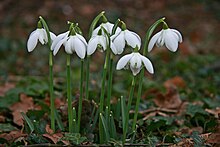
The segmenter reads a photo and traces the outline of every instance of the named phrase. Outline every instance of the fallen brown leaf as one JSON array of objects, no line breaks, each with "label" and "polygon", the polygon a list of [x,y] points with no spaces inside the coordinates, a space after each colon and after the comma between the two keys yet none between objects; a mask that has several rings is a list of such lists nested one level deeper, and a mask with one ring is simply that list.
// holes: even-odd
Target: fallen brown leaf
[{"label": "fallen brown leaf", "polygon": [[172,86],[175,86],[179,88],[183,88],[187,85],[186,84],[182,77],[178,76],[176,76],[166,81],[164,84],[165,87],[168,88]]},{"label": "fallen brown leaf", "polygon": [[22,132],[15,130],[17,131],[12,131],[9,133],[4,133],[0,134],[0,138],[3,138],[10,142],[12,142],[16,139],[20,137],[26,137],[27,135],[28,134],[20,133]]},{"label": "fallen brown leaf", "polygon": [[155,99],[154,100],[155,104],[159,107],[164,108],[168,108],[172,109],[179,108],[182,103],[182,102],[180,98],[179,94],[176,88],[177,87],[171,86],[168,88],[167,86],[167,93],[165,94],[158,93]]},{"label": "fallen brown leaf", "polygon": [[220,107],[217,107],[217,108],[213,110],[214,109],[205,109],[205,111],[215,116],[215,118],[219,118],[220,111]]},{"label": "fallen brown leaf", "polygon": [[207,142],[208,143],[214,143],[220,145],[220,133],[213,133],[208,137]]},{"label": "fallen brown leaf", "polygon": [[21,114],[21,112],[22,112],[26,113],[29,110],[34,109],[34,103],[32,97],[28,97],[27,95],[23,94],[21,94],[20,97],[20,102],[14,104],[9,108],[12,112],[13,118],[13,122],[20,126],[24,125],[23,124],[23,118]]},{"label": "fallen brown leaf", "polygon": [[0,86],[0,96],[4,96],[7,91],[15,87],[15,83],[10,83],[6,82],[5,84]]},{"label": "fallen brown leaf", "polygon": [[43,136],[49,139],[55,144],[57,144],[58,140],[59,141],[63,142],[65,145],[70,145],[69,141],[63,140],[62,141],[63,134],[61,133],[57,133],[53,134],[43,134]]},{"label": "fallen brown leaf", "polygon": [[5,117],[1,115],[0,116],[0,123],[4,123],[5,121]]}]

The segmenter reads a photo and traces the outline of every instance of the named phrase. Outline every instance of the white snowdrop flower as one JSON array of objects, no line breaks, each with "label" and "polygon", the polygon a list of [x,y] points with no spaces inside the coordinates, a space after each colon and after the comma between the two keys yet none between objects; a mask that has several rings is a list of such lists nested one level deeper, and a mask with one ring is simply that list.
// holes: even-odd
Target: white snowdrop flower
[{"label": "white snowdrop flower", "polygon": [[[98,35],[99,30],[103,28],[102,27],[111,35],[112,35],[112,30],[114,26],[114,24],[107,22],[105,23],[103,23],[98,26],[92,33],[92,36],[94,36]],[[121,30],[118,26],[115,33],[116,34],[118,34]],[[104,31],[102,29],[102,35],[105,35]]]},{"label": "white snowdrop flower", "polygon": [[104,52],[107,48],[108,44],[107,38],[102,35],[96,35],[94,36],[89,40],[88,45],[87,51],[87,55],[92,55],[98,47],[99,44],[102,48]]},{"label": "white snowdrop flower", "polygon": [[[27,42],[27,46],[28,52],[30,52],[34,50],[37,45],[38,41],[43,45],[48,43],[48,39],[47,34],[45,30],[46,29],[40,28],[38,28],[32,32],[29,37]],[[53,41],[56,37],[56,35],[54,33],[50,32],[51,41]]]},{"label": "white snowdrop flower", "polygon": [[57,36],[57,37],[52,44],[52,48],[51,49],[53,50],[53,54],[56,55],[62,45],[64,45],[65,50],[67,54],[73,54],[73,52],[77,52],[75,53],[82,59],[84,59],[86,54],[87,43],[85,39],[82,35],[75,33],[77,34],[68,36],[69,35],[69,31],[65,33],[63,33],[61,34]]},{"label": "white snowdrop flower", "polygon": [[117,70],[121,70],[123,68],[129,67],[130,65],[130,68],[134,76],[136,76],[140,71],[143,66],[142,67],[142,63],[146,69],[152,74],[154,73],[153,65],[152,64],[150,60],[144,56],[137,52],[132,52],[134,53],[128,54],[126,55],[119,59],[119,60],[116,67]]},{"label": "white snowdrop flower", "polygon": [[113,44],[111,44],[111,48],[113,48],[113,46],[116,48],[117,54],[121,54],[124,50],[126,44],[132,47],[133,48],[135,48],[137,45],[138,49],[140,49],[141,43],[141,39],[138,34],[137,34],[134,32],[130,31],[126,29],[121,31],[117,34],[115,34],[111,36],[111,41],[112,39]]},{"label": "white snowdrop flower", "polygon": [[160,47],[164,45],[165,43],[165,45],[169,50],[173,52],[177,51],[178,46],[178,42],[181,43],[182,41],[182,36],[180,32],[174,29],[169,29],[169,28],[167,29],[163,29],[159,32],[154,35],[151,39],[148,46],[148,51],[150,52],[155,44],[156,44],[157,47]]}]

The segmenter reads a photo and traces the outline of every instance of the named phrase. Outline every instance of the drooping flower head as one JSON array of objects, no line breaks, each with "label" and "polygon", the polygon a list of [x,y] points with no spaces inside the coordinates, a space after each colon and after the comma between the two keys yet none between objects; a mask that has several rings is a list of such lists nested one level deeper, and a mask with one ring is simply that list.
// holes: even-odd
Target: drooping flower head
[{"label": "drooping flower head", "polygon": [[84,59],[86,54],[87,43],[84,37],[81,35],[75,32],[74,29],[70,29],[70,31],[68,31],[57,36],[55,40],[53,42],[51,48],[53,50],[53,54],[56,55],[59,50],[63,44],[65,49],[65,50],[67,54],[73,54],[73,52],[77,52],[75,53],[82,59]]},{"label": "drooping flower head", "polygon": [[121,54],[124,50],[126,44],[132,47],[133,48],[135,48],[137,46],[139,50],[141,46],[141,39],[138,34],[127,29],[126,30],[126,26],[124,22],[122,22],[122,30],[118,33],[115,34],[111,36],[111,41],[112,39],[113,44],[111,44],[111,48],[115,47],[117,51],[117,54]]},{"label": "drooping flower head", "polygon": [[[37,45],[38,41],[43,45],[48,43],[48,37],[45,29],[43,28],[42,27],[40,20],[38,23],[38,28],[31,33],[29,37],[27,42],[27,46],[28,52],[30,52],[34,50]],[[53,33],[51,32],[50,33],[49,32],[50,36],[52,42],[56,37],[57,36]]]},{"label": "drooping flower head", "polygon": [[[91,39],[89,40],[88,45],[87,51],[87,55],[91,55],[95,52],[97,48],[101,48],[104,51],[108,48],[109,44],[113,44],[109,36],[109,32],[103,27],[101,25],[101,28],[98,33],[97,35],[93,35]],[[114,54],[117,54],[117,51],[115,47],[113,46],[114,47],[110,47],[110,48]],[[102,32],[106,33],[103,36]]]},{"label": "drooping flower head", "polygon": [[136,51],[132,52],[134,53],[128,54],[126,55],[119,59],[119,60],[116,67],[117,70],[121,70],[122,68],[126,68],[126,69],[130,67],[131,70],[134,76],[135,76],[139,73],[143,66],[152,74],[154,73],[154,71],[153,66],[150,60]]},{"label": "drooping flower head", "polygon": [[158,47],[160,47],[164,45],[171,51],[173,52],[177,51],[178,46],[179,45],[177,44],[182,42],[182,37],[181,33],[177,30],[176,29],[172,29],[168,28],[167,24],[165,24],[165,27],[159,32],[154,35],[151,39],[148,46],[148,51],[150,52],[153,48],[156,43],[157,48]]},{"label": "drooping flower head", "polygon": [[[102,23],[93,31],[92,36],[95,36],[99,34],[97,33],[101,30],[102,30],[101,34],[104,35],[106,35],[102,28],[103,28],[108,32],[110,36],[112,35],[112,31],[114,26],[115,25],[109,22],[105,22],[103,23]],[[118,34],[121,30],[118,26],[115,33],[116,34]]]}]

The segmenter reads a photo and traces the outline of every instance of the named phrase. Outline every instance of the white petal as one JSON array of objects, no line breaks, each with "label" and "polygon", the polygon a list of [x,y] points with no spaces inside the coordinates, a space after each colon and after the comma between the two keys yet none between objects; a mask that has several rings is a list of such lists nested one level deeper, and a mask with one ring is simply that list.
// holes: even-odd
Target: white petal
[{"label": "white petal", "polygon": [[133,68],[140,68],[141,66],[141,55],[138,53],[133,53],[133,55],[131,59],[130,60],[130,66]]},{"label": "white petal", "polygon": [[60,48],[63,43],[64,45],[65,40],[66,42],[68,38],[63,38],[63,39],[59,41],[56,45],[53,50],[53,55],[56,55]]},{"label": "white petal", "polygon": [[112,41],[111,42],[110,47],[112,51],[115,55],[119,54],[119,53],[116,48]]},{"label": "white petal", "polygon": [[182,40],[182,35],[181,34],[178,30],[174,29],[170,29],[178,35],[178,40],[181,44]]},{"label": "white petal", "polygon": [[73,47],[72,43],[74,39],[73,36],[70,36],[68,40],[65,42],[64,41],[65,51],[67,54],[72,54],[74,50]]},{"label": "white petal", "polygon": [[60,34],[54,39],[51,46],[51,50],[55,50],[54,49],[58,42],[64,38],[64,37],[68,37],[69,31],[66,32],[61,34]]},{"label": "white petal", "polygon": [[124,33],[125,32],[121,31],[120,34],[114,36],[116,36],[115,39],[113,35],[113,42],[116,48],[120,55],[122,53],[125,47],[125,42]]},{"label": "white petal", "polygon": [[38,38],[40,42],[42,45],[46,43],[47,43],[47,39],[46,32],[44,29],[37,29],[38,33],[39,33],[39,37]]},{"label": "white petal", "polygon": [[86,51],[86,44],[85,46],[84,42],[82,42],[79,38],[75,38],[74,42],[73,43],[76,54],[82,59],[86,58],[85,57]]},{"label": "white petal", "polygon": [[140,72],[141,68],[133,68],[130,64],[130,68],[131,70],[133,75],[135,76]]},{"label": "white petal", "polygon": [[109,34],[112,34],[112,30],[114,26],[114,24],[107,22],[108,23],[103,23],[103,25],[102,25],[106,30]]},{"label": "white petal", "polygon": [[107,48],[107,41],[105,37],[103,36],[97,36],[98,38],[98,44],[100,44],[103,48],[104,52]]},{"label": "white petal", "polygon": [[87,42],[85,38],[81,35],[80,34],[76,34],[76,35],[87,47]]},{"label": "white petal", "polygon": [[98,42],[98,38],[95,36],[93,37],[89,40],[87,50],[87,54],[90,55],[94,53],[97,48]]},{"label": "white petal", "polygon": [[53,41],[56,37],[56,35],[52,32],[50,32],[50,36],[52,41],[53,43]]},{"label": "white petal", "polygon": [[168,49],[173,52],[175,52],[177,50],[178,46],[178,39],[176,34],[173,34],[173,32],[168,31],[170,32],[166,32],[166,36],[164,36],[165,44]]},{"label": "white petal", "polygon": [[129,61],[133,55],[134,54],[128,54],[124,56],[120,59],[119,60],[117,64],[116,69],[119,70],[125,67],[126,65]]},{"label": "white petal", "polygon": [[151,61],[147,58],[145,56],[141,55],[142,62],[143,62],[146,69],[152,74],[154,73],[153,65],[152,65]]},{"label": "white petal", "polygon": [[36,31],[35,31],[31,33],[27,42],[27,46],[28,52],[29,52],[33,51],[36,46],[38,41],[39,33]]},{"label": "white petal", "polygon": [[156,33],[150,40],[148,47],[148,52],[150,52],[153,48],[153,47],[161,34],[161,30],[160,32]]},{"label": "white petal", "polygon": [[137,45],[139,50],[141,45],[141,40],[139,36],[139,35],[134,32],[127,30],[125,30],[125,39],[128,45],[132,47],[133,48],[135,48]]},{"label": "white petal", "polygon": [[94,36],[98,35],[99,30],[101,29],[101,25],[99,26],[95,29],[94,30],[93,29],[92,36]]}]

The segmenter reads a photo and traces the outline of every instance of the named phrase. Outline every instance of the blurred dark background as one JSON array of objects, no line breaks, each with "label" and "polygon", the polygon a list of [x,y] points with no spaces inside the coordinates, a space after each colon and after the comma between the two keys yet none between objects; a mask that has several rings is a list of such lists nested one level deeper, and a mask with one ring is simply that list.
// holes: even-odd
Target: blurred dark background
[{"label": "blurred dark background", "polygon": [[[26,42],[29,35],[32,31],[36,29],[37,22],[40,15],[46,19],[51,31],[58,35],[58,34],[67,30],[68,28],[67,21],[78,22],[86,38],[88,33],[90,23],[97,14],[104,10],[109,21],[113,22],[119,18],[127,24],[128,29],[132,30],[138,33],[143,39],[146,31],[153,22],[162,17],[166,17],[166,20],[171,28],[177,28],[183,35],[184,42],[180,46],[179,52],[182,54],[220,54],[220,48],[220,1],[218,0],[152,0],[154,1],[146,0],[93,0],[64,0],[60,1],[56,0],[1,0],[0,3],[0,76],[7,76],[11,74],[20,75],[41,75],[43,71],[47,71],[47,67],[48,53],[46,48],[40,45],[31,54],[27,53]],[[60,63],[65,62],[61,54],[58,54],[55,60],[61,60]],[[55,70],[59,70],[60,66],[55,66]]]}]

